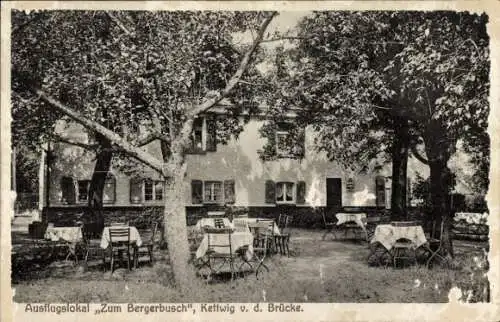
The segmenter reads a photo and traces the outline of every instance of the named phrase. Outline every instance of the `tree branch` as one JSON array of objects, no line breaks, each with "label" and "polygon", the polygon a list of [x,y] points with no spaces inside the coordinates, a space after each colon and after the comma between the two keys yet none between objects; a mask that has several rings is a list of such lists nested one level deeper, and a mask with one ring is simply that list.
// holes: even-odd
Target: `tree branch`
[{"label": "tree branch", "polygon": [[134,146],[119,135],[96,122],[85,117],[76,111],[53,98],[37,87],[31,86],[29,88],[51,107],[58,110],[86,128],[97,132],[110,141],[126,154],[136,159],[162,174],[164,174],[164,170],[163,162],[138,147]]},{"label": "tree branch", "polygon": [[274,17],[278,13],[274,12],[266,18],[262,24],[256,37],[252,44],[251,48],[246,52],[242,60],[238,69],[228,82],[226,86],[223,90],[213,97],[208,99],[200,105],[197,106],[188,112],[188,117],[193,117],[197,115],[206,111],[215,105],[228,95],[234,88],[240,80],[243,74],[246,70],[250,61],[251,57],[261,42],[264,34],[268,26]]},{"label": "tree branch", "polygon": [[411,151],[413,155],[414,155],[416,159],[423,163],[427,165],[429,164],[429,161],[423,157],[417,149],[416,145],[412,145],[411,147]]},{"label": "tree branch", "polygon": [[88,144],[81,142],[71,140],[67,138],[62,137],[58,135],[55,135],[53,136],[56,141],[63,143],[80,147],[87,150],[95,150],[100,145],[96,144]]}]

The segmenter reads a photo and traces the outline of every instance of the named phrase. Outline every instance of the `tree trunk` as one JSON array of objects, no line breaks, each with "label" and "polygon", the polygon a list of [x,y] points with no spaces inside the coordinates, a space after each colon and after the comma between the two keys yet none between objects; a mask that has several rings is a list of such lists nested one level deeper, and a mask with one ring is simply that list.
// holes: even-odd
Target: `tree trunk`
[{"label": "tree trunk", "polygon": [[107,176],[111,165],[113,154],[111,150],[111,142],[101,135],[97,133],[96,136],[96,140],[100,147],[96,157],[96,161],[88,192],[88,213],[89,217],[88,219],[91,223],[89,228],[94,233],[102,231],[104,227],[103,202],[103,194]]},{"label": "tree trunk", "polygon": [[439,126],[434,125],[428,129],[424,138],[430,170],[430,188],[432,217],[436,222],[435,229],[437,229],[436,234],[439,237],[441,221],[443,224],[443,235],[440,237],[443,243],[444,249],[449,256],[454,257],[451,233],[451,226],[452,222],[450,204],[450,192],[452,188],[452,177],[451,172],[447,165],[451,155],[450,143],[446,136],[446,130]]},{"label": "tree trunk", "polygon": [[407,219],[407,170],[408,154],[410,142],[408,120],[396,119],[395,130],[393,141],[392,154],[392,183],[391,192],[391,220],[395,221]]},{"label": "tree trunk", "polygon": [[189,263],[190,256],[187,229],[185,191],[185,186],[184,181],[186,170],[186,165],[184,161],[184,156],[182,151],[174,151],[171,155],[172,164],[174,164],[174,175],[167,180],[165,196],[164,223],[164,229],[167,241],[169,255],[174,277],[175,285],[183,294],[193,286],[196,278],[194,268]]}]

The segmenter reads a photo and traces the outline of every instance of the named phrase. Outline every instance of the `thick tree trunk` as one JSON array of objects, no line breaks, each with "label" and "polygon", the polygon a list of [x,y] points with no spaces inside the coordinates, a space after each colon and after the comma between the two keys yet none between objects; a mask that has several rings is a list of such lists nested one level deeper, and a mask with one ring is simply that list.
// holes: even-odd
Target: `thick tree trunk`
[{"label": "thick tree trunk", "polygon": [[164,227],[164,233],[167,239],[168,249],[176,287],[183,293],[196,285],[196,277],[194,267],[189,264],[190,255],[189,248],[187,229],[185,190],[185,176],[186,172],[185,153],[186,146],[189,142],[189,137],[192,130],[193,120],[191,119],[184,124],[178,138],[172,142],[171,146],[162,145],[162,150],[164,161],[172,167],[168,173],[174,173],[167,180],[165,192]]},{"label": "thick tree trunk", "polygon": [[432,208],[432,218],[436,221],[437,225],[435,225],[436,235],[439,236],[441,225],[443,221],[443,235],[440,237],[443,243],[443,246],[447,254],[452,257],[454,256],[451,234],[452,217],[450,206],[450,192],[452,188],[452,177],[451,172],[447,165],[451,155],[450,150],[450,143],[446,138],[446,130],[439,126],[435,125],[428,129],[424,139],[425,139],[426,152],[430,169],[430,191]]},{"label": "thick tree trunk", "polygon": [[407,172],[408,154],[410,142],[409,135],[409,126],[407,120],[397,120],[393,141],[392,154],[392,165],[391,210],[391,220],[397,221],[398,220],[404,220],[407,216]]},{"label": "thick tree trunk", "polygon": [[104,227],[103,204],[103,196],[107,175],[110,168],[113,155],[111,148],[111,142],[101,135],[96,133],[96,140],[100,147],[99,151],[97,152],[95,165],[89,188],[88,197],[88,209],[89,221],[92,222],[91,226],[92,226],[91,230],[95,233],[101,231]]}]

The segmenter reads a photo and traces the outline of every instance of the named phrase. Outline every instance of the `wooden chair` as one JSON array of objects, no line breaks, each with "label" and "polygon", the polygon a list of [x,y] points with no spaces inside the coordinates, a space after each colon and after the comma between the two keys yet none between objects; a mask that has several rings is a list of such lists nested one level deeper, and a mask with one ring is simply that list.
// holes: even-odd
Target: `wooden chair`
[{"label": "wooden chair", "polygon": [[123,227],[109,227],[110,247],[110,253],[111,261],[110,268],[112,273],[114,269],[114,263],[115,255],[118,255],[121,261],[123,260],[123,253],[125,252],[127,256],[127,267],[130,271],[131,254],[130,235],[130,229],[127,225]]},{"label": "wooden chair", "polygon": [[252,232],[255,236],[264,236],[264,238],[254,238],[253,248],[254,254],[254,259],[257,263],[255,270],[255,275],[258,280],[258,275],[259,271],[262,267],[266,269],[267,272],[269,272],[269,268],[264,262],[266,258],[268,251],[268,247],[269,243],[268,241],[270,236],[269,225],[268,223],[264,221],[253,223],[248,226]]},{"label": "wooden chair", "polygon": [[[238,256],[232,246],[232,238],[233,228],[204,228],[206,236],[207,234],[208,248],[206,254],[208,258],[206,263],[204,264],[210,268],[210,275],[219,273],[221,268],[228,262],[231,272],[231,282],[234,278],[235,272],[234,266],[235,260]],[[215,266],[215,261],[223,261],[216,270]]]},{"label": "wooden chair", "polygon": [[326,236],[326,235],[331,234],[336,238],[336,236],[334,230],[336,223],[335,221],[328,220],[326,216],[325,212],[322,212],[322,216],[324,225],[325,231],[322,237],[322,240],[325,240]]},{"label": "wooden chair", "polygon": [[397,265],[397,261],[400,260],[407,259],[413,261],[415,265],[417,263],[416,254],[416,250],[415,246],[411,240],[403,238],[397,240],[392,249],[393,253],[392,255],[393,259],[394,269]]},{"label": "wooden chair", "polygon": [[289,250],[290,233],[287,229],[289,224],[292,221],[292,217],[288,215],[282,214],[280,214],[278,220],[278,226],[280,229],[280,233],[279,235],[275,235],[275,243],[279,249],[281,255],[282,255],[286,254],[288,258],[290,253]]},{"label": "wooden chair", "polygon": [[136,268],[138,264],[139,258],[140,256],[149,255],[149,262],[151,266],[154,260],[153,255],[153,250],[154,250],[156,234],[158,229],[158,222],[153,222],[150,230],[146,231],[141,234],[144,238],[143,237],[143,242],[141,246],[134,246],[134,268]]},{"label": "wooden chair", "polygon": [[428,244],[426,245],[426,249],[429,253],[429,257],[426,264],[426,267],[429,268],[430,263],[437,258],[439,258],[446,262],[448,260],[441,254],[442,248],[443,250],[442,236],[444,232],[444,223],[445,222],[441,221],[439,227],[440,227],[439,232],[439,239],[436,231],[437,221],[433,221],[431,230],[427,238]]},{"label": "wooden chair", "polygon": [[[394,268],[396,268],[398,260],[407,259],[413,261],[415,265],[417,263],[416,252],[416,248],[412,241],[408,239],[404,238],[399,238],[395,243],[392,249],[392,253]],[[391,222],[391,225],[398,227],[407,227],[418,226],[420,223],[413,221],[401,221],[397,222]]]},{"label": "wooden chair", "polygon": [[254,234],[254,239],[256,238],[262,240],[266,240],[269,252],[277,253],[277,247],[275,237],[275,228],[276,222],[272,219],[257,219],[256,222],[260,223],[264,226],[265,225],[267,225],[268,232],[265,232],[261,230],[256,234]]}]

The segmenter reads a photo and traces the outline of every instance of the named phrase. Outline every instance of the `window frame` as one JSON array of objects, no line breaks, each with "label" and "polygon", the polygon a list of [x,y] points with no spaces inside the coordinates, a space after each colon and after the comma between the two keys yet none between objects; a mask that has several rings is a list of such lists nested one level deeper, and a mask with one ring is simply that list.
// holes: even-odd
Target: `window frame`
[{"label": "window frame", "polygon": [[286,147],[286,143],[284,147],[280,147],[280,142],[279,138],[280,136],[284,136],[285,138],[284,137],[285,143],[290,133],[290,132],[286,130],[279,130],[275,132],[275,143],[276,155],[279,157],[285,157],[289,155],[289,152]]},{"label": "window frame", "polygon": [[[85,179],[83,180],[77,180],[76,183],[76,197],[77,203],[87,203],[88,201],[89,196],[89,192],[91,180]],[[81,199],[81,195],[82,195],[80,187],[81,183],[85,183],[86,181],[86,189],[85,193],[86,197],[85,199]]]},{"label": "window frame", "polygon": [[[275,200],[276,204],[295,204],[296,202],[296,191],[297,187],[295,182],[287,181],[280,181],[275,183]],[[288,191],[286,187],[288,183],[292,185],[292,200],[286,200],[287,191]],[[283,193],[283,200],[278,200],[278,195],[277,191],[279,185],[282,185]]]},{"label": "window frame", "polygon": [[[186,153],[191,154],[204,153],[207,149],[207,134],[208,136],[207,130],[208,132],[207,125],[207,121],[205,116],[204,116],[197,118],[193,123],[193,127],[191,135],[191,149]],[[199,148],[197,145],[198,141],[195,141],[195,130],[199,129],[198,125],[194,123],[198,120],[201,120],[201,142],[198,142],[202,145]]]},{"label": "window frame", "polygon": [[[143,178],[141,187],[142,191],[141,196],[141,202],[146,203],[150,203],[154,202],[163,201],[163,197],[165,189],[165,181],[162,180],[144,179]],[[147,200],[146,197],[146,185],[147,183],[151,183],[151,198],[153,199]],[[158,195],[157,196],[156,185],[159,183],[163,184],[162,185],[162,190],[161,188],[162,194],[160,199],[157,199]]]},{"label": "window frame", "polygon": [[[206,180],[208,181],[203,181],[203,204],[224,204],[225,202],[224,189],[224,181],[222,180]],[[206,197],[206,190],[207,184],[212,186],[211,187],[210,195],[211,197],[215,196],[215,184],[219,184],[220,186],[220,191],[219,189],[220,197],[220,201],[214,200],[207,200]]]}]

